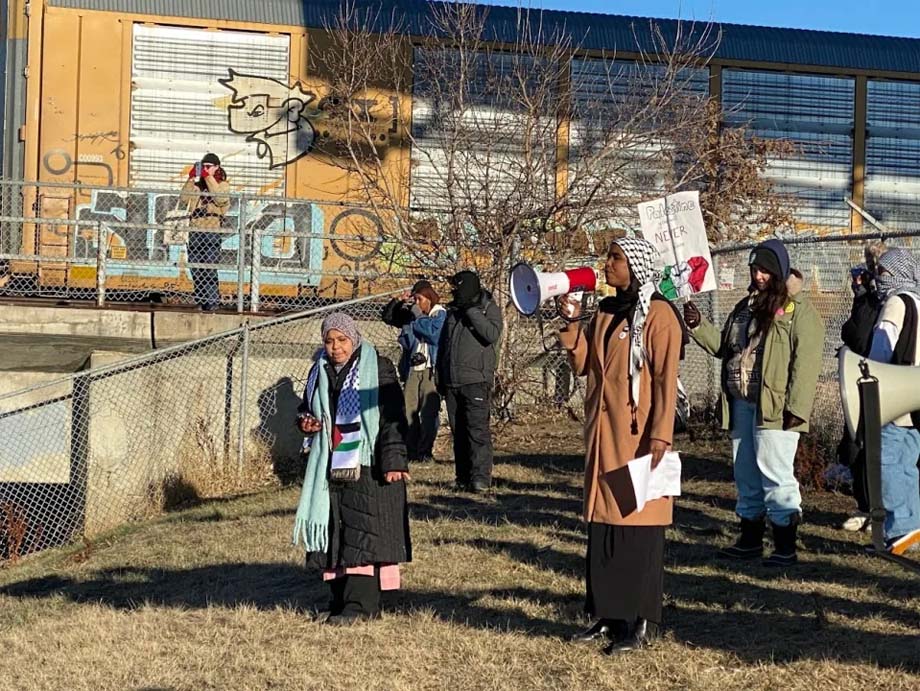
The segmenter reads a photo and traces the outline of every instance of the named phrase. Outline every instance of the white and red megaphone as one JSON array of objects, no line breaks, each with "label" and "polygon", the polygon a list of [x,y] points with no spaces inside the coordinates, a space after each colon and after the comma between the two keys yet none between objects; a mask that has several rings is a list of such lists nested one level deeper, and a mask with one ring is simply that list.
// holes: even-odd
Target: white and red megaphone
[{"label": "white and red megaphone", "polygon": [[597,278],[595,270],[590,267],[581,267],[560,272],[546,273],[537,271],[527,264],[522,262],[513,267],[510,278],[510,293],[512,301],[517,310],[525,315],[535,314],[542,303],[551,298],[581,291],[593,292],[596,288]]}]

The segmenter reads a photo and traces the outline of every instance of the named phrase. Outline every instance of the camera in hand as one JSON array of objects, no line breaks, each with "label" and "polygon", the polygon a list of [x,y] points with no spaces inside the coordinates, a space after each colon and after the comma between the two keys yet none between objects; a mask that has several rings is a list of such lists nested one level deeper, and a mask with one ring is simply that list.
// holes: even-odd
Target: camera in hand
[{"label": "camera in hand", "polygon": [[409,362],[412,367],[414,367],[427,364],[428,360],[426,355],[421,352],[416,352],[411,355]]}]

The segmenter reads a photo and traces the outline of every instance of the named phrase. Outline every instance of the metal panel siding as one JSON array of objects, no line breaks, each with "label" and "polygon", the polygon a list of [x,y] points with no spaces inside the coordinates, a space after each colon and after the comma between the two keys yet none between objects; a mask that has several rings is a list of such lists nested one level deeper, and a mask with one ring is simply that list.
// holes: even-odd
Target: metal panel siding
[{"label": "metal panel siding", "polygon": [[276,183],[284,176],[283,170],[270,170],[267,161],[257,155],[257,144],[246,142],[244,135],[229,131],[227,109],[232,93],[219,80],[228,78],[229,71],[287,82],[289,70],[289,37],[234,31],[214,31],[138,24],[134,26],[131,111],[131,145],[130,185],[137,187],[159,187],[174,185],[190,164],[210,150],[220,156],[234,188],[252,192],[272,188],[280,195],[285,190]]},{"label": "metal panel siding", "polygon": [[22,73],[27,61],[28,45],[26,39],[8,39],[2,42],[3,58],[3,71],[2,104],[0,108],[3,118],[3,130],[0,136],[0,159],[2,163],[0,175],[13,179],[22,179],[24,172],[24,143],[19,141],[19,130],[25,123],[26,79]]},{"label": "metal panel siding", "polygon": [[[526,164],[521,153],[525,143],[522,124],[531,120],[520,112],[520,105],[509,101],[513,96],[502,88],[523,65],[528,74],[539,68],[531,58],[504,53],[480,53],[472,66],[476,70],[465,95],[469,104],[461,114],[433,101],[440,91],[430,88],[425,63],[430,60],[440,70],[450,58],[450,52],[417,48],[414,52],[414,79],[412,111],[411,203],[413,207],[432,209],[444,208],[447,197],[448,176],[464,174],[465,180],[455,183],[462,199],[469,199],[481,192],[483,203],[510,202],[514,195],[513,188],[520,184],[521,172],[526,169],[530,181],[526,185],[529,190],[542,189],[550,199],[555,191],[555,119],[545,119],[537,126],[535,136],[544,140],[531,142],[536,158]],[[457,124],[461,129],[461,135],[449,134]],[[539,205],[540,199],[526,200]],[[445,150],[445,145],[456,150]]]},{"label": "metal panel siding", "polygon": [[[611,125],[622,118],[628,120],[629,114],[637,104],[645,104],[653,98],[657,83],[666,76],[666,68],[659,65],[641,65],[633,61],[608,61],[593,59],[577,59],[572,61],[571,75],[574,93],[573,116],[569,136],[570,168],[580,180],[573,184],[573,196],[578,197],[584,193],[583,185],[590,187],[597,185],[597,180],[579,169],[580,162],[604,143],[597,138],[611,135]],[[662,144],[649,142],[649,146],[623,151],[621,155],[632,157],[627,175],[629,187],[638,195],[645,196],[664,189],[668,170],[652,164],[662,150]],[[702,98],[707,97],[709,92],[709,70],[705,68],[687,68],[675,79],[685,94]]]},{"label": "metal panel siding", "polygon": [[296,26],[304,26],[304,5],[313,4],[297,0],[48,0],[47,5],[65,8],[83,9],[168,17],[198,18]]},{"label": "metal panel siding", "polygon": [[887,226],[897,230],[914,230],[920,226],[920,83],[869,80],[868,84],[867,125],[867,165],[865,191],[865,208]]},{"label": "metal panel siding", "polygon": [[794,143],[798,149],[787,158],[773,162],[767,172],[779,191],[793,195],[797,200],[796,216],[799,229],[807,231],[846,231],[849,227],[849,212],[842,199],[850,194],[852,171],[855,81],[847,78],[735,70],[723,70],[723,106],[726,123],[750,127],[755,135],[766,138],[785,139]]},{"label": "metal panel siding", "polygon": [[[713,55],[722,59],[837,68],[920,73],[920,40],[820,31],[716,23],[712,28],[713,36],[721,31],[721,39]],[[340,0],[257,0],[101,0],[48,0],[48,5],[151,15],[219,19],[322,28],[340,8]],[[638,17],[572,12],[534,10],[533,25],[539,25],[545,37],[563,31],[573,38],[573,43],[587,50],[635,51],[638,37],[643,49],[656,52],[648,25],[653,21],[672,46],[681,25],[684,39],[690,31],[699,35],[706,30],[706,24]],[[358,0],[357,8],[382,8],[380,23],[385,24],[394,16],[407,32],[419,35],[431,33],[431,3],[421,0],[390,0],[384,3],[372,0]],[[487,14],[486,39],[513,43],[518,35],[521,16],[527,12],[514,7],[480,6]]]},{"label": "metal panel siding", "polygon": [[6,175],[8,167],[4,153],[8,148],[7,141],[9,129],[8,124],[10,117],[6,105],[9,100],[7,93],[7,57],[8,43],[11,42],[8,36],[9,27],[8,4],[7,0],[0,0],[0,21],[4,22],[0,30],[0,176]]}]

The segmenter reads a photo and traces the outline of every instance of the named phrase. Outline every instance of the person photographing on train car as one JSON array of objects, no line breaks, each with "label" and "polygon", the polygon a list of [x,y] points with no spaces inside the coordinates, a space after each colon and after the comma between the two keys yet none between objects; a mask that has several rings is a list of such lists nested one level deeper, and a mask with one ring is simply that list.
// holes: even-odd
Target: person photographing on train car
[{"label": "person photographing on train car", "polygon": [[[192,166],[180,194],[180,203],[188,205],[190,210],[189,223],[190,229],[187,255],[189,263],[215,264],[219,262],[222,236],[219,232],[223,219],[230,207],[229,185],[227,176],[217,155],[213,153],[208,153]],[[204,311],[216,311],[220,305],[218,273],[214,268],[193,268],[191,270],[195,303]]]}]

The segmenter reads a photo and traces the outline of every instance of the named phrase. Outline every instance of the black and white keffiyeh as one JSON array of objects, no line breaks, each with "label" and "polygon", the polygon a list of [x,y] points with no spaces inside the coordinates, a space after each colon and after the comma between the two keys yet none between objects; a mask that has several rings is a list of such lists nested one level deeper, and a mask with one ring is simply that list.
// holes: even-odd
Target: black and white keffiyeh
[{"label": "black and white keffiyeh", "polygon": [[653,244],[641,238],[623,238],[615,241],[627,258],[631,272],[639,287],[638,299],[631,326],[631,342],[629,368],[632,404],[637,407],[639,402],[640,382],[639,374],[646,361],[647,357],[643,342],[644,326],[648,315],[653,294],[656,292],[661,272],[659,252]]},{"label": "black and white keffiyeh", "polygon": [[894,294],[902,292],[920,293],[920,268],[913,253],[903,248],[891,248],[878,259],[879,275],[875,277],[878,296],[883,300]]}]

